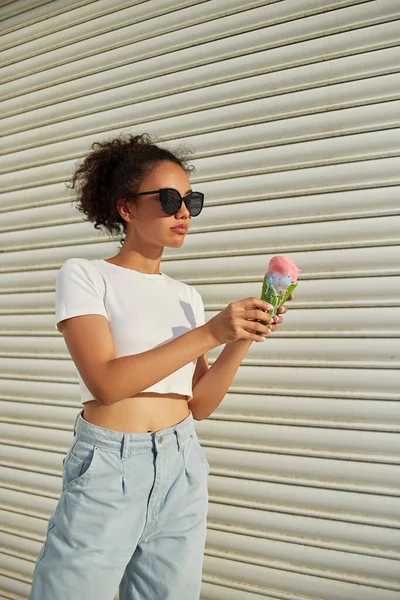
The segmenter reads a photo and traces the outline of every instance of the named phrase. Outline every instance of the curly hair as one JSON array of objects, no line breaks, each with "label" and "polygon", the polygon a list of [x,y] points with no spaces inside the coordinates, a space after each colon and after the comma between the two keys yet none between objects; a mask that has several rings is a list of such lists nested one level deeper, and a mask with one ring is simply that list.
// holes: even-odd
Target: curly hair
[{"label": "curly hair", "polygon": [[[92,150],[80,164],[67,184],[70,189],[75,189],[78,199],[76,209],[86,215],[86,221],[94,222],[95,229],[105,228],[111,235],[126,234],[126,222],[119,213],[117,207],[117,201],[129,193],[135,194],[142,180],[155,169],[160,161],[169,161],[180,165],[188,175],[194,170],[194,166],[188,166],[188,155],[193,151],[186,148],[176,147],[173,152],[160,147],[153,142],[148,134],[138,135],[123,135],[110,141],[96,142],[91,145]],[[121,236],[121,245],[124,240]]]}]

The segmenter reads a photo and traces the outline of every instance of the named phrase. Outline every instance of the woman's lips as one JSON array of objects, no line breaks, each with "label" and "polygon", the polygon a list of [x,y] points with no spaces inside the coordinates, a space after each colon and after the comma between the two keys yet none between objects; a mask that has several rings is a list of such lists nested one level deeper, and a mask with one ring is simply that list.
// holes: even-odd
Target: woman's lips
[{"label": "woman's lips", "polygon": [[185,234],[187,232],[187,228],[185,227],[174,227],[176,228],[172,228],[172,230],[178,233]]}]

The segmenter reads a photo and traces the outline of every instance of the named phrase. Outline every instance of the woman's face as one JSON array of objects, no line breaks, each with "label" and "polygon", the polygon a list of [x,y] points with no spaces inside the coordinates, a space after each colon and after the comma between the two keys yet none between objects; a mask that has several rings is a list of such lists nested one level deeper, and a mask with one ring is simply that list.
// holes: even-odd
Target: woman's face
[{"label": "woman's face", "polygon": [[[138,239],[138,236],[144,241],[155,243],[162,246],[179,247],[183,242],[187,234],[178,233],[172,229],[181,223],[185,224],[189,231],[191,215],[183,201],[180,208],[176,215],[169,215],[164,212],[160,200],[160,195],[156,193],[151,195],[139,196],[135,199],[135,204],[131,202],[131,219],[127,226],[127,239],[129,230],[132,230],[132,237]],[[180,166],[172,162],[162,161],[153,172],[144,179],[137,190],[137,193],[155,190],[168,187],[176,189],[182,196],[186,196],[191,190],[191,185],[187,174]]]}]

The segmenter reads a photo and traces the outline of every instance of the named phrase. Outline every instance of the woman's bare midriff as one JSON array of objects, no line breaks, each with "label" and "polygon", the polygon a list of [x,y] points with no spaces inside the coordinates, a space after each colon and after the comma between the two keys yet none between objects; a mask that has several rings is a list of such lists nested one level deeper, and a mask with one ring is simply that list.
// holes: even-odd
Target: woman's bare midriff
[{"label": "woman's bare midriff", "polygon": [[162,394],[144,392],[132,397],[125,398],[109,406],[100,405],[96,400],[85,402],[83,406],[84,410],[83,417],[88,422],[101,427],[121,432],[136,433],[144,433],[157,431],[174,425],[184,420],[190,413],[188,406],[188,396],[174,393]]}]

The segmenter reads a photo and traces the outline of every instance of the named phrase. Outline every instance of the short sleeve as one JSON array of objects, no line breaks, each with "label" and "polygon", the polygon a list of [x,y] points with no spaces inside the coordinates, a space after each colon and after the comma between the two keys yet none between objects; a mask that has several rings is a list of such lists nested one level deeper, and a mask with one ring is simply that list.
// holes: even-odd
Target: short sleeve
[{"label": "short sleeve", "polygon": [[194,287],[194,296],[195,294],[194,303],[194,308],[196,323],[196,328],[205,324],[205,313],[203,300],[201,295]]},{"label": "short sleeve", "polygon": [[62,265],[56,275],[55,316],[55,328],[59,331],[58,323],[62,320],[68,318],[88,314],[98,314],[108,317],[104,303],[104,283],[100,274],[88,260],[80,258],[69,258]]}]

